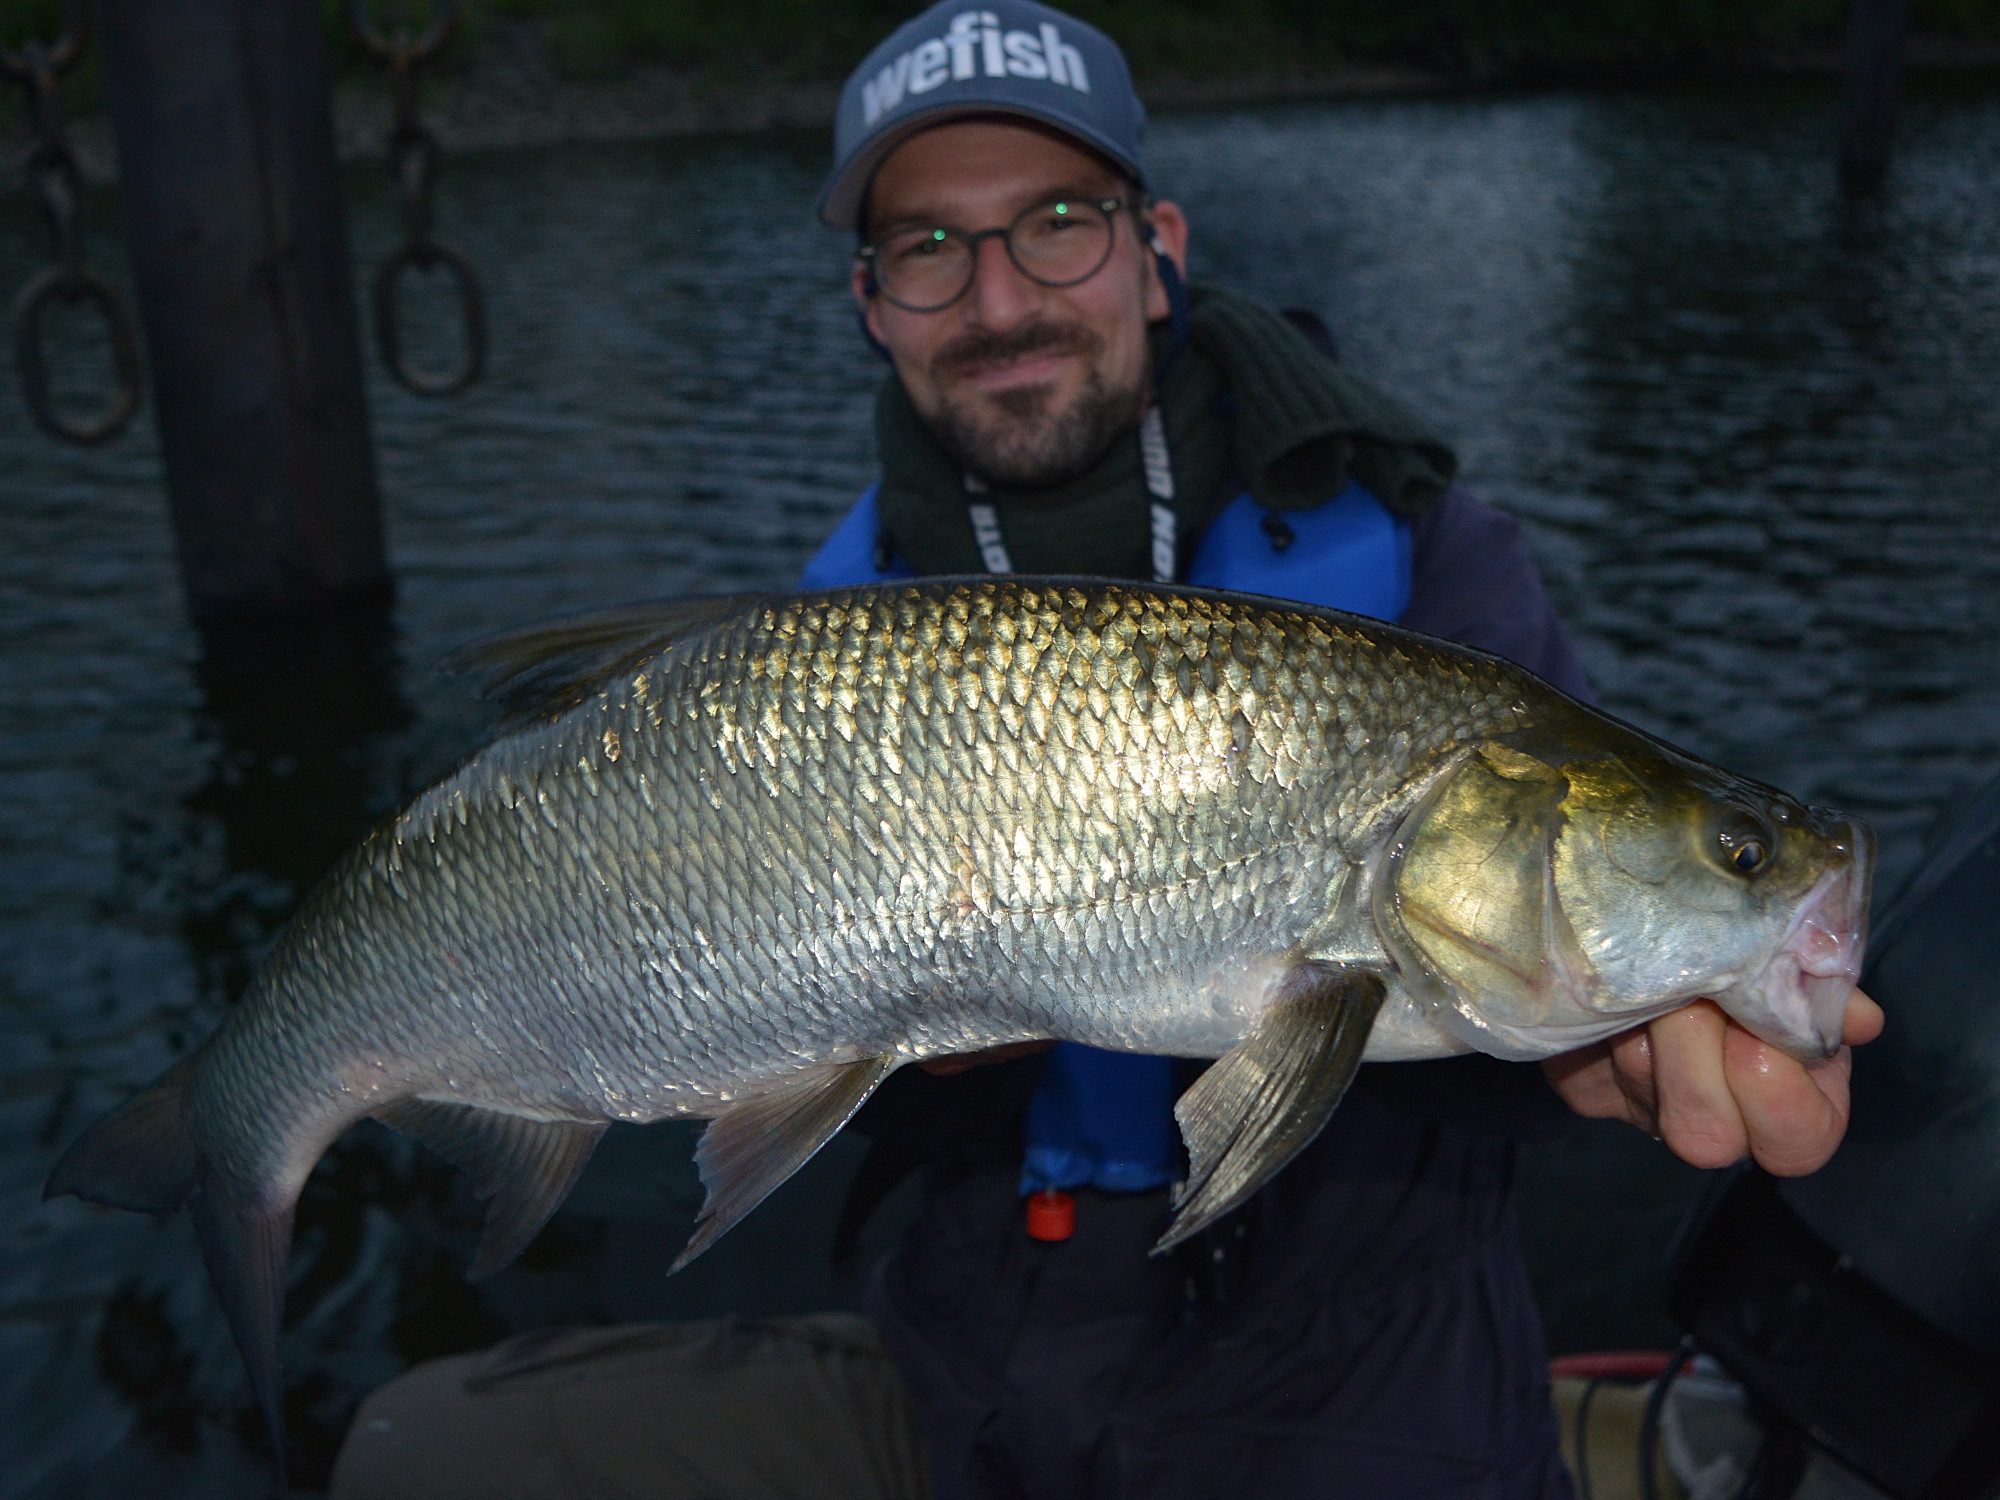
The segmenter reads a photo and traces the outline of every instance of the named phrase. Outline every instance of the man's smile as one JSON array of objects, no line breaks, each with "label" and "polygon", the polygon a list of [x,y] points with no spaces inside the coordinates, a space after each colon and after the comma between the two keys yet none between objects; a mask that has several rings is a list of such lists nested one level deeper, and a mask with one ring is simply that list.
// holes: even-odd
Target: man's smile
[{"label": "man's smile", "polygon": [[973,398],[1018,399],[1031,390],[1043,390],[1065,382],[1065,377],[1097,355],[1100,343],[1087,329],[1043,320],[1001,333],[982,330],[965,332],[944,347],[933,364],[934,376],[940,387],[952,387]]},{"label": "man's smile", "polygon": [[1013,357],[962,365],[954,372],[958,384],[975,392],[998,393],[1053,383],[1078,356],[1069,350],[1044,349]]}]

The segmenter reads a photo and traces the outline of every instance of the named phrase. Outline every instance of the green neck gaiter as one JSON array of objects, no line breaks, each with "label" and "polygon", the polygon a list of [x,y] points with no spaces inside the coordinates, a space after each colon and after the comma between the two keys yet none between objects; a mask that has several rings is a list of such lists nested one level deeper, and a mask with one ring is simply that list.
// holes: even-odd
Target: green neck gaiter
[{"label": "green neck gaiter", "polygon": [[[1259,504],[1278,511],[1316,507],[1356,480],[1398,515],[1415,516],[1442,496],[1457,467],[1451,451],[1390,399],[1328,361],[1288,321],[1235,294],[1196,286],[1189,343],[1167,368],[1159,398],[1174,477],[1174,504],[1184,566],[1194,540],[1235,496],[1247,488]],[[985,572],[966,504],[975,498],[993,504],[1013,567],[1020,572],[1152,578],[1150,504],[1136,430],[1117,440],[1088,472],[1064,484],[1039,490],[967,495],[964,472],[936,441],[892,374],[877,394],[876,429],[883,472],[876,505],[891,547],[920,574]],[[1154,329],[1156,350],[1166,335],[1163,325]]]}]

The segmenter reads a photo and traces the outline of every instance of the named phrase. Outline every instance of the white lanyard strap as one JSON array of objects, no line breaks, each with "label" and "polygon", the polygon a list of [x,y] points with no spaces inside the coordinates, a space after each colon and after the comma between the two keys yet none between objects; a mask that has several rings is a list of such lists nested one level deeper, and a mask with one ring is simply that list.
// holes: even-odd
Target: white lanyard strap
[{"label": "white lanyard strap", "polygon": [[1140,427],[1140,443],[1147,488],[1152,498],[1149,508],[1152,540],[1151,556],[1154,581],[1165,583],[1174,581],[1177,569],[1177,526],[1172,504],[1174,487],[1170,456],[1160,406],[1156,403],[1148,408]]},{"label": "white lanyard strap", "polygon": [[996,508],[990,503],[976,502],[968,504],[968,512],[985,567],[990,573],[1005,574],[1014,571],[1000,526]]},{"label": "white lanyard strap", "polygon": [[[1153,580],[1162,583],[1174,582],[1177,572],[1178,547],[1177,520],[1171,505],[1174,495],[1172,467],[1160,409],[1156,403],[1146,411],[1139,434],[1146,486],[1151,497],[1149,508]],[[988,501],[976,500],[967,503],[967,512],[986,571],[1000,575],[1014,571],[995,506]],[[967,494],[984,495],[989,488],[969,472],[963,477]]]}]

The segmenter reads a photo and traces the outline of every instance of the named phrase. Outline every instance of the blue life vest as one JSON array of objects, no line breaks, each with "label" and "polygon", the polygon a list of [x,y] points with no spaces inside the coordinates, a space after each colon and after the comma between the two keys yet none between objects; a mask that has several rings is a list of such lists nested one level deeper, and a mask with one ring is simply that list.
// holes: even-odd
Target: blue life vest
[{"label": "blue life vest", "polygon": [[[1408,523],[1394,516],[1369,492],[1353,483],[1319,507],[1282,514],[1292,539],[1281,548],[1264,527],[1266,512],[1246,493],[1238,496],[1202,534],[1185,575],[1189,584],[1292,599],[1394,622],[1408,606],[1412,580],[1412,539]],[[1163,1186],[1181,1176],[1179,1137],[1171,1110],[1176,1095],[1174,1059],[1113,1052],[1058,1042],[1027,1115],[1022,1193],[1087,1186],[1130,1193]],[[914,571],[898,556],[878,569],[876,488],[871,486],[806,566],[798,585],[805,590],[910,578]]]}]

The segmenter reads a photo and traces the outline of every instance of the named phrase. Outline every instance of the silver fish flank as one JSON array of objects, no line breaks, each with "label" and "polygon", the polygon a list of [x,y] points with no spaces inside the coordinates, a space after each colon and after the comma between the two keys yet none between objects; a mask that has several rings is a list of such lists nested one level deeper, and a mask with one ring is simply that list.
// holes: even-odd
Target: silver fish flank
[{"label": "silver fish flank", "polygon": [[293,1203],[315,1162],[342,1130],[369,1115],[414,1133],[466,1169],[490,1208],[475,1275],[504,1265],[559,1205],[608,1122],[707,1118],[698,1157],[709,1196],[684,1264],[800,1166],[896,1066],[1043,1037],[1136,1052],[1219,1059],[1177,1106],[1191,1164],[1168,1244],[1228,1213],[1312,1138],[1361,1063],[1479,1050],[1521,1059],[1569,1050],[1708,995],[1753,1031],[1802,1057],[1830,1054],[1862,955],[1871,845],[1866,828],[1689,757],[1489,656],[1336,612],[1229,594],[1089,581],[981,577],[624,611],[508,638],[482,653],[527,719],[367,840],[308,899],[244,999],[202,1048],[71,1146],[48,1189],[151,1212],[192,1205],[211,1271],[274,1422],[278,1304]]}]

